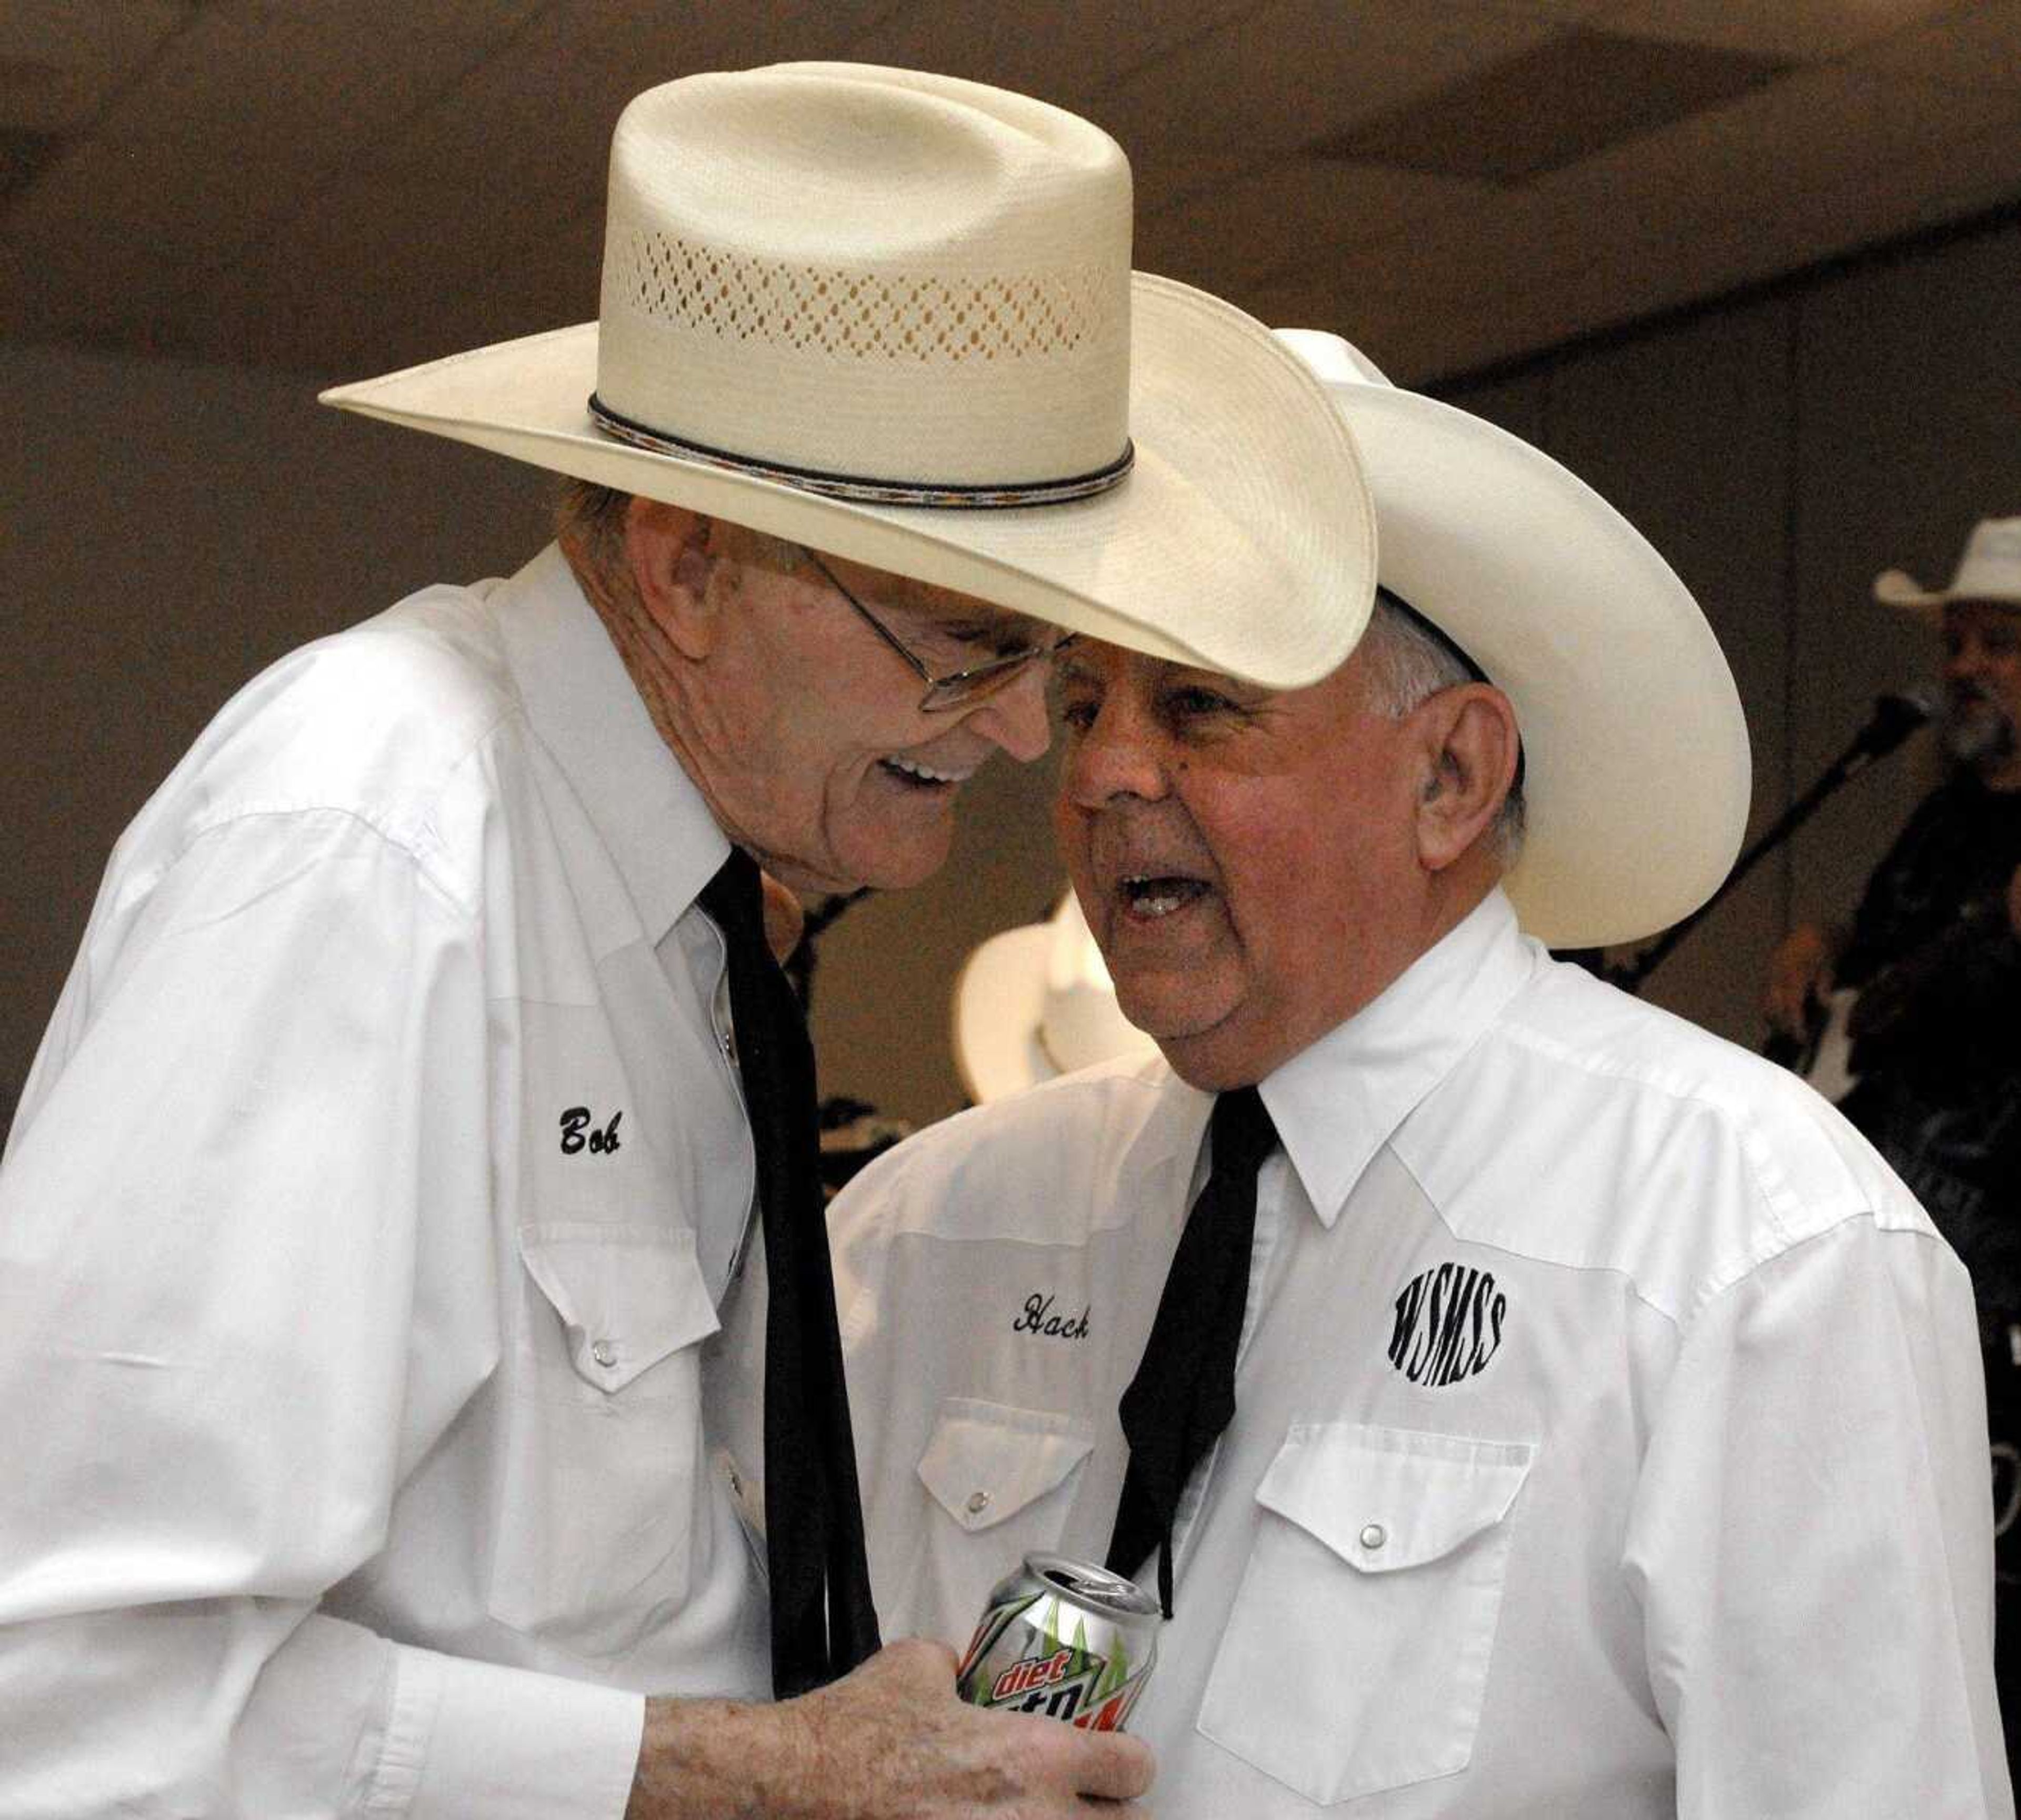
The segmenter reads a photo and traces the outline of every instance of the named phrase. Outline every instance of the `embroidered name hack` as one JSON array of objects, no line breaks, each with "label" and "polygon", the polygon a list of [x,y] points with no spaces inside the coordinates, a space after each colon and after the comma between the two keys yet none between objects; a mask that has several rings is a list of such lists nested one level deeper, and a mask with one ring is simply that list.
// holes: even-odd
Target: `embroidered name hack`
[{"label": "embroidered name hack", "polygon": [[1034,1293],[1025,1298],[1022,1313],[1013,1322],[1013,1331],[1069,1340],[1085,1339],[1088,1335],[1091,1305],[1085,1307],[1076,1317],[1063,1316],[1052,1312],[1055,1297]]},{"label": "embroidered name hack", "polygon": [[1396,1298],[1394,1327],[1388,1351],[1389,1361],[1412,1383],[1434,1388],[1452,1385],[1481,1371],[1499,1349],[1507,1301],[1490,1272],[1449,1262],[1420,1274]]}]

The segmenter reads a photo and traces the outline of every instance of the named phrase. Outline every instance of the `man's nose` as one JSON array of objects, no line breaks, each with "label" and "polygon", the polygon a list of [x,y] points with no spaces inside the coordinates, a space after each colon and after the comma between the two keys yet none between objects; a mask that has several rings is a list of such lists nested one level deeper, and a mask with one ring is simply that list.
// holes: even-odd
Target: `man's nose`
[{"label": "man's nose", "polygon": [[971,725],[1008,755],[1020,762],[1030,763],[1044,754],[1051,742],[1046,698],[1046,664],[1039,661],[1029,664],[1012,679],[987,697],[973,712]]},{"label": "man's nose", "polygon": [[1105,702],[1088,726],[1074,736],[1061,770],[1060,789],[1064,799],[1078,808],[1096,809],[1125,795],[1154,802],[1167,794],[1167,778],[1156,744],[1142,718],[1122,703]]}]

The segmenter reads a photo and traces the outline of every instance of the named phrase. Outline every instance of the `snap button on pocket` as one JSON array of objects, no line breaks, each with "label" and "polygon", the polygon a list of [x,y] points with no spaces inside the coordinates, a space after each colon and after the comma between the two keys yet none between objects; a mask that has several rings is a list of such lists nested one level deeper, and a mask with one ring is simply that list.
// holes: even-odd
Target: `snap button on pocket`
[{"label": "snap button on pocket", "polygon": [[994,1528],[1047,1497],[1060,1487],[1092,1448],[1092,1437],[1081,1418],[1043,1411],[1025,1410],[965,1398],[946,1400],[917,1471],[919,1478],[944,1511],[967,1533]]},{"label": "snap button on pocket", "polygon": [[[697,1262],[692,1232],[643,1226],[617,1228],[581,1222],[527,1226],[519,1234],[519,1250],[526,1270],[563,1326],[570,1363],[576,1376],[601,1399],[628,1390],[665,1359],[718,1330],[717,1313]],[[641,1384],[634,1396],[686,1395],[674,1384]]]},{"label": "snap button on pocket", "polygon": [[1341,1423],[1294,1426],[1257,1490],[1258,1529],[1195,1722],[1200,1734],[1320,1807],[1455,1773],[1470,1761],[1493,1651],[1514,1526],[1506,1520],[1533,1462],[1534,1444]]},{"label": "snap button on pocket", "polygon": [[503,1408],[510,1476],[497,1494],[485,1593],[486,1610],[501,1623],[590,1661],[608,1662],[636,1646],[641,1635],[683,1603],[689,1591],[696,1497],[703,1465],[698,1343],[717,1329],[717,1318],[686,1230],[579,1221],[529,1225],[519,1233],[526,1313]]}]

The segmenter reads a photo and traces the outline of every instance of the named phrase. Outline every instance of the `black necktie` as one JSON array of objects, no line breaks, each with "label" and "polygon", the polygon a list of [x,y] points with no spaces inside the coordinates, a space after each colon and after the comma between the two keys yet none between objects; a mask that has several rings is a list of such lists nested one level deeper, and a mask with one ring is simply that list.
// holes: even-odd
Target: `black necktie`
[{"label": "black necktie", "polygon": [[759,872],[749,856],[736,848],[700,895],[700,903],[724,931],[737,1054],[752,1137],[768,1283],[764,1392],[764,1475],[774,1687],[782,1699],[824,1684],[877,1651],[879,1639],[869,1585],[856,1469],[820,1180],[814,1057],[800,1005],[765,941]]},{"label": "black necktie", "polygon": [[1176,1250],[1138,1370],[1120,1400],[1120,1416],[1131,1454],[1105,1565],[1112,1571],[1130,1576],[1156,1549],[1160,1603],[1166,1618],[1172,1616],[1171,1528],[1180,1496],[1193,1471],[1235,1414],[1234,1377],[1247,1298],[1254,1238],[1257,1169],[1277,1142],[1274,1127],[1254,1087],[1221,1094],[1210,1119],[1212,1171],[1189,1214]]}]

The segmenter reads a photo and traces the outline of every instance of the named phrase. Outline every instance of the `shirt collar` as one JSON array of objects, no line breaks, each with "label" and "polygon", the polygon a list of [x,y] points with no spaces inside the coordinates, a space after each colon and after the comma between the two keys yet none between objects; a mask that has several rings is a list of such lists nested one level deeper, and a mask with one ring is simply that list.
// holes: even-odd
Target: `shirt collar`
[{"label": "shirt collar", "polygon": [[1447,1075],[1535,970],[1541,951],[1520,933],[1513,907],[1498,888],[1368,1005],[1265,1079],[1261,1090],[1285,1148],[1323,1225],[1331,1228],[1369,1161],[1425,1097]]},{"label": "shirt collar", "polygon": [[501,588],[494,597],[506,655],[535,733],[564,774],[624,879],[649,940],[656,944],[690,905],[730,851],[701,795],[661,738],[614,645],[559,547],[551,544]]}]

